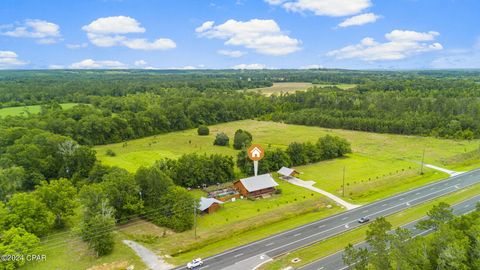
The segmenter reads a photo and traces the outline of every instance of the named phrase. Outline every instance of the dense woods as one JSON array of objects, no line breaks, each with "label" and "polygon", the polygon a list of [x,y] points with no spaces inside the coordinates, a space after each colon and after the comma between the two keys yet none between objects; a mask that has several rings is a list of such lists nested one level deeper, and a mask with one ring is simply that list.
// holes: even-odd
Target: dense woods
[{"label": "dense woods", "polygon": [[[190,230],[193,225],[193,210],[198,202],[185,188],[195,188],[231,181],[237,177],[253,174],[252,163],[246,157],[246,149],[254,139],[255,130],[238,130],[232,138],[220,132],[212,143],[219,146],[232,146],[239,151],[237,160],[221,155],[188,154],[176,159],[164,159],[147,168],[140,168],[136,173],[100,164],[90,146],[118,142],[175,131],[196,128],[201,136],[211,133],[207,125],[244,119],[263,119],[297,124],[378,132],[472,139],[480,136],[480,73],[473,71],[387,72],[330,70],[274,70],[270,71],[8,71],[0,72],[0,107],[42,104],[41,112],[0,118],[0,254],[6,250],[16,250],[26,253],[33,252],[42,237],[65,227],[75,211],[82,212],[80,231],[81,237],[98,256],[110,253],[113,248],[113,231],[116,224],[139,218],[143,218],[176,231]],[[282,166],[297,166],[343,156],[351,151],[349,143],[342,138],[326,136],[313,143],[292,142],[286,149],[269,148],[260,165],[260,173],[275,171]],[[268,96],[244,90],[248,88],[269,86],[276,82],[310,82],[318,84],[308,91]],[[334,86],[322,87],[321,84],[336,85],[341,83],[358,84],[354,89],[343,90]],[[80,104],[70,109],[62,109],[61,102],[75,102]],[[9,268],[18,267],[21,262],[10,262]],[[240,169],[242,175],[235,175],[234,165]]]}]

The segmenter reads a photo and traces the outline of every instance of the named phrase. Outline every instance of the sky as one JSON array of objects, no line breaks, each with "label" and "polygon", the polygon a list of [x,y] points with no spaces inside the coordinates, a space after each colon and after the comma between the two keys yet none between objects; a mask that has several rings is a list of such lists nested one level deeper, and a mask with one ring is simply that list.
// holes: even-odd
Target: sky
[{"label": "sky", "polygon": [[119,68],[152,69],[233,69],[330,68],[367,69],[441,69],[480,68],[480,1],[474,0],[196,0],[0,0],[0,69],[115,69]]}]

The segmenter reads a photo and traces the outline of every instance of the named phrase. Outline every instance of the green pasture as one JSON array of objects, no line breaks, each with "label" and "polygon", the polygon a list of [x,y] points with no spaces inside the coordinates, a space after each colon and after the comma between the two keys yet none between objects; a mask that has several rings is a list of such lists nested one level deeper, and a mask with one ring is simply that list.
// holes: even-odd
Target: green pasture
[{"label": "green pasture", "polygon": [[293,93],[297,91],[305,91],[310,88],[314,86],[319,87],[324,87],[335,86],[341,89],[347,90],[355,87],[357,85],[353,84],[316,84],[301,82],[285,82],[281,83],[274,83],[271,87],[267,87],[250,89],[248,91],[258,92],[264,95],[269,96],[274,94],[278,94]]},{"label": "green pasture", "polygon": [[[0,117],[12,116],[23,115],[28,113],[32,114],[36,114],[40,112],[41,105],[34,105],[30,106],[26,106],[12,107],[0,108]],[[79,104],[77,103],[63,103],[59,105],[61,105],[63,109],[69,109]]]}]

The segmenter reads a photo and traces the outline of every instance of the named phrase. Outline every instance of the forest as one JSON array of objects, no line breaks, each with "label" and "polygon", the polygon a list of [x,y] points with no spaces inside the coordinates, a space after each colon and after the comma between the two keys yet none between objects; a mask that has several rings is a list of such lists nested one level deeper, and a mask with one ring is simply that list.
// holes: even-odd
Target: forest
[{"label": "forest", "polygon": [[[0,71],[0,107],[41,105],[40,114],[29,113],[0,118],[0,255],[11,249],[28,253],[37,247],[42,236],[64,229],[76,209],[82,209],[81,237],[98,256],[110,253],[113,247],[112,233],[116,224],[121,224],[135,218],[144,218],[178,232],[191,229],[193,225],[193,211],[198,203],[186,189],[216,184],[251,174],[252,163],[246,159],[245,149],[252,140],[253,131],[238,131],[231,140],[224,133],[211,142],[219,147],[232,143],[239,153],[235,162],[230,156],[189,154],[176,159],[161,159],[150,167],[143,167],[133,173],[120,168],[103,166],[96,158],[91,146],[122,142],[128,144],[127,140],[199,127],[199,136],[208,132],[208,125],[245,119],[259,119],[306,125],[377,132],[467,139],[480,138],[480,83],[480,71],[386,72],[335,70],[312,70],[230,71],[10,71]],[[315,143],[297,143],[293,137],[287,149],[274,149],[267,154],[260,168],[261,173],[274,171],[285,165],[303,165],[342,156],[351,152],[350,143],[344,139],[333,136],[323,136]],[[304,92],[268,96],[245,90],[289,81],[294,82],[311,82],[318,85]],[[333,85],[340,83],[357,84],[353,89],[343,90],[334,86],[322,87],[323,83]],[[59,105],[66,101],[80,104],[65,110]],[[11,261],[7,269],[18,267],[21,262]],[[239,168],[240,174],[235,174],[235,166]]]}]

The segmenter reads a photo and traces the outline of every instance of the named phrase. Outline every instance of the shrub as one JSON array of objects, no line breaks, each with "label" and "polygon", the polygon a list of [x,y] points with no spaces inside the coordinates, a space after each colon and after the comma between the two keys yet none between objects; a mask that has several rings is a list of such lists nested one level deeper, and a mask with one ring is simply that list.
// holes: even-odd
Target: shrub
[{"label": "shrub", "polygon": [[249,147],[251,144],[253,138],[251,134],[247,131],[240,129],[239,129],[235,132],[234,139],[234,145],[233,145],[235,149],[240,150],[244,147]]},{"label": "shrub", "polygon": [[222,132],[217,134],[213,144],[215,145],[224,146],[228,146],[229,144],[229,137],[224,133]]},{"label": "shrub", "polygon": [[204,125],[200,125],[197,130],[198,135],[203,136],[209,135],[209,129],[208,127]]},{"label": "shrub", "polygon": [[109,149],[106,150],[106,155],[112,157],[116,156],[116,154],[113,150]]}]

